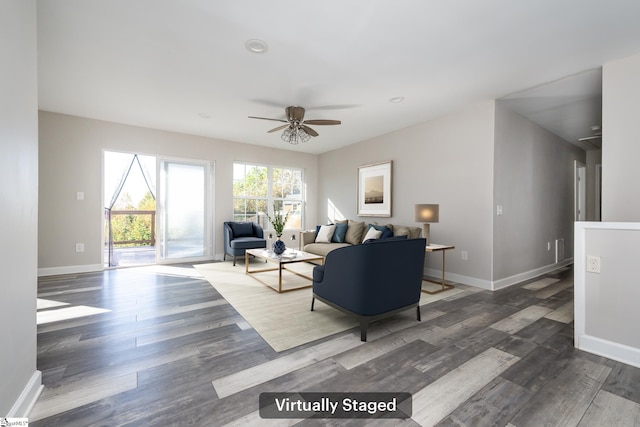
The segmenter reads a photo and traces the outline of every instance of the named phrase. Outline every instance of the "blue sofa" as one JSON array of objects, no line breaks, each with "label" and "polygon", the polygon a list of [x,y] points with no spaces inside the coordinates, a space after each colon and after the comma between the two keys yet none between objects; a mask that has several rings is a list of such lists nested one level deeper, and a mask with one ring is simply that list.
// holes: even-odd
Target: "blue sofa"
[{"label": "blue sofa", "polygon": [[266,241],[262,227],[256,223],[250,222],[224,222],[223,228],[224,230],[224,240],[225,252],[223,258],[225,261],[227,254],[233,257],[233,264],[235,267],[236,261],[236,257],[245,255],[245,250],[249,249],[266,248]]},{"label": "blue sofa", "polygon": [[313,294],[311,308],[313,312],[316,298],[332,307],[356,317],[360,321],[361,340],[366,342],[368,325],[373,321],[416,307],[418,322],[420,318],[419,302],[421,294],[426,242],[425,238],[409,239],[390,238],[374,240],[367,243],[334,249],[327,254],[324,265],[313,267]]}]

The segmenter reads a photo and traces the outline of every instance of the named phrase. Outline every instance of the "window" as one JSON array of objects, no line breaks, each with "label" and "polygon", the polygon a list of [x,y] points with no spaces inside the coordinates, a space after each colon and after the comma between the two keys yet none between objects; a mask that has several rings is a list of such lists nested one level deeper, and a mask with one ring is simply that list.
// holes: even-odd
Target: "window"
[{"label": "window", "polygon": [[273,216],[274,212],[274,207],[282,213],[288,213],[289,217],[285,226],[286,229],[302,229],[303,207],[303,171],[299,169],[277,167],[240,163],[234,163],[233,174],[234,221],[249,221],[257,223],[267,230],[273,229],[267,218],[266,213]]}]

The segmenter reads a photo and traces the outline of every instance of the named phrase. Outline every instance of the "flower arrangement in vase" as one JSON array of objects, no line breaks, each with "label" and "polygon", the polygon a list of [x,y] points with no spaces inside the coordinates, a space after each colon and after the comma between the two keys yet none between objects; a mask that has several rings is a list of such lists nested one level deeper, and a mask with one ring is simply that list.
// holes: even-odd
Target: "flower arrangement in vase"
[{"label": "flower arrangement in vase", "polygon": [[277,237],[272,246],[273,252],[277,255],[281,255],[286,249],[284,242],[280,239],[283,233],[284,227],[289,217],[289,211],[283,216],[280,211],[274,207],[274,215],[273,219],[267,212],[267,217],[273,227]]}]

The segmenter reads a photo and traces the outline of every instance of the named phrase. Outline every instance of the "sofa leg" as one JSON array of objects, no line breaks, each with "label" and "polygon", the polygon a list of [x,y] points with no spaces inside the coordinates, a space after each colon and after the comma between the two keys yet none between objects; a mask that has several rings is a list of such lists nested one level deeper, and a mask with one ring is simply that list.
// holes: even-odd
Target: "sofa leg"
[{"label": "sofa leg", "polygon": [[416,308],[417,314],[417,320],[420,321],[421,321],[421,313],[419,304]]},{"label": "sofa leg", "polygon": [[311,310],[312,311],[314,311],[314,307],[315,297],[312,297]]},{"label": "sofa leg", "polygon": [[361,321],[360,323],[361,335],[361,341],[366,342],[367,340],[367,336],[368,322],[364,321]]}]

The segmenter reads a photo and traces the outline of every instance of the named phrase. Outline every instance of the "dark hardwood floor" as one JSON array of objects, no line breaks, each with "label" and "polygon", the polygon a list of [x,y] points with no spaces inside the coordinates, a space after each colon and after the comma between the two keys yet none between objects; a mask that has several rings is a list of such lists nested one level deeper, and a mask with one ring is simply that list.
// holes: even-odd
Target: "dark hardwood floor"
[{"label": "dark hardwood floor", "polygon": [[[29,419],[32,426],[128,426],[315,425],[568,426],[640,426],[640,369],[577,350],[573,346],[573,269],[564,268],[539,278],[493,293],[461,285],[463,292],[422,307],[422,323],[392,317],[370,326],[370,342],[359,345],[359,331],[354,329],[277,354],[190,265],[109,270],[99,273],[46,277],[39,280],[38,369],[42,371],[45,388]],[[404,420],[261,420],[258,411],[258,395],[265,391],[366,392],[410,392],[413,396],[413,418]]]}]

